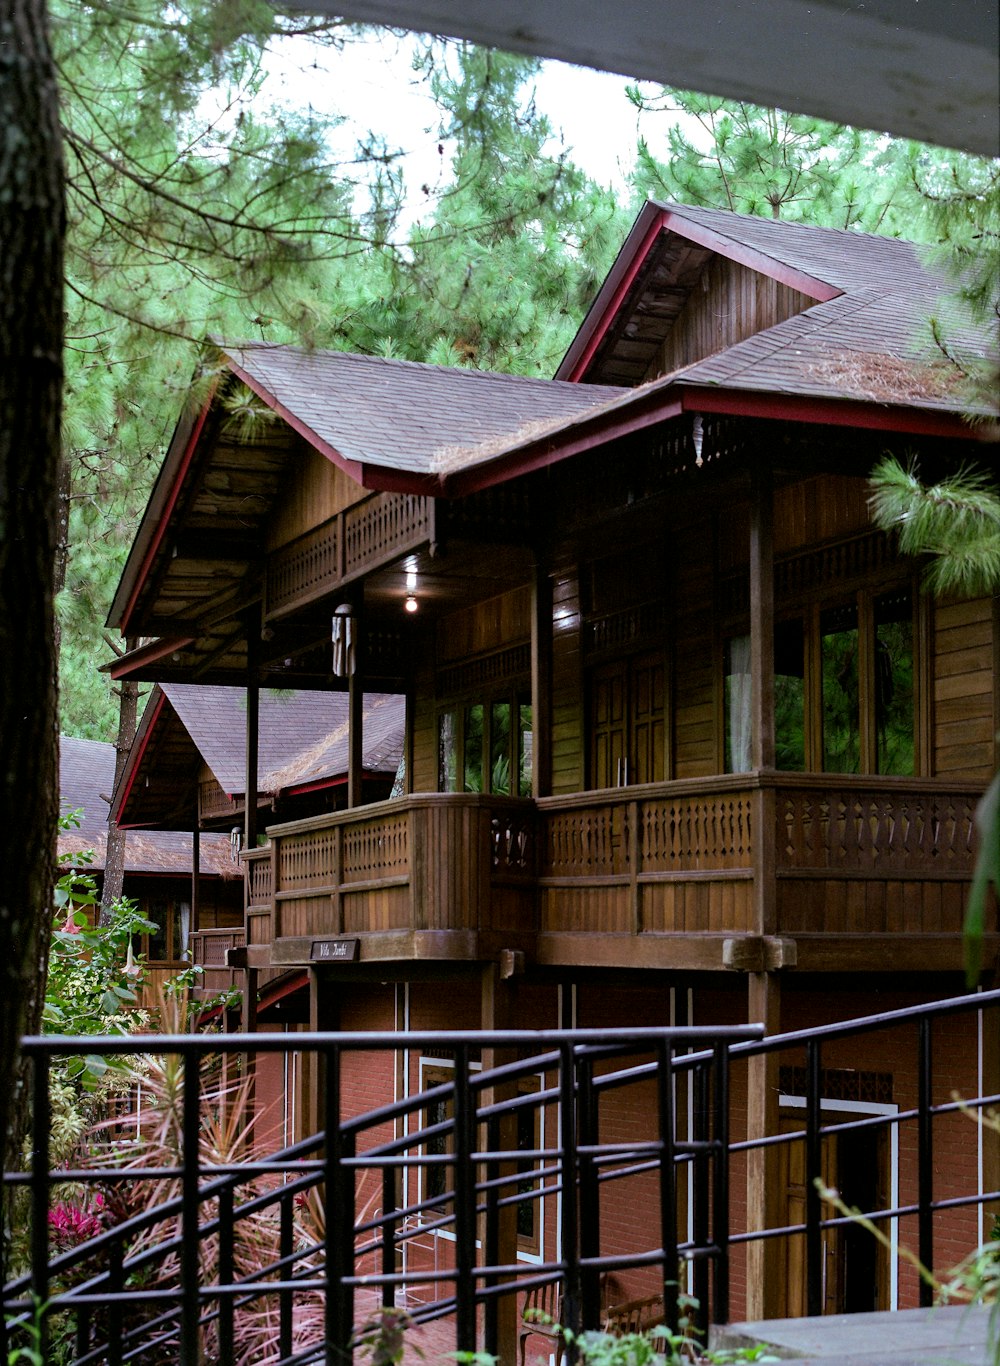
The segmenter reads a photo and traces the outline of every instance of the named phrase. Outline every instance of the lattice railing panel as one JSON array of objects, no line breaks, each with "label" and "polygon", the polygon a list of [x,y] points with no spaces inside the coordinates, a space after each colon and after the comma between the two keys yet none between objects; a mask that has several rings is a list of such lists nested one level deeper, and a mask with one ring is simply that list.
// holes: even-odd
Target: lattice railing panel
[{"label": "lattice railing panel", "polygon": [[704,870],[742,868],[749,866],[751,858],[751,797],[749,792],[675,800],[650,800],[642,803],[640,810],[641,864],[644,871]]},{"label": "lattice railing panel", "polygon": [[406,875],[409,871],[409,817],[406,811],[397,815],[374,821],[343,827],[343,863],[342,880],[345,885],[353,883]]},{"label": "lattice railing panel", "polygon": [[493,872],[502,875],[533,876],[535,869],[536,840],[535,835],[535,816],[533,811],[506,809],[493,815],[490,822],[491,858]]},{"label": "lattice railing panel", "polygon": [[247,861],[248,906],[269,906],[273,898],[273,877],[271,861],[269,856]]},{"label": "lattice railing panel", "polygon": [[284,891],[331,885],[336,879],[336,865],[337,833],[332,828],[284,835],[277,843],[278,889]]},{"label": "lattice railing panel", "polygon": [[589,877],[621,874],[628,871],[628,844],[627,813],[624,806],[608,805],[604,806],[588,806],[575,810],[546,814],[543,849],[544,875],[554,877]]},{"label": "lattice railing panel", "polygon": [[892,873],[921,871],[971,873],[974,860],[976,796],[968,793],[932,793],[831,789],[818,790],[787,790],[777,792],[777,859],[779,866],[799,869],[810,868]]},{"label": "lattice railing panel", "polygon": [[268,560],[266,602],[268,614],[275,613],[335,586],[341,576],[340,542],[341,538],[341,516],[336,516],[272,554]]},{"label": "lattice railing panel", "polygon": [[429,535],[431,518],[431,501],[425,497],[407,494],[384,493],[347,510],[344,515],[345,573],[349,576],[368,565],[382,562],[395,552],[412,546]]}]

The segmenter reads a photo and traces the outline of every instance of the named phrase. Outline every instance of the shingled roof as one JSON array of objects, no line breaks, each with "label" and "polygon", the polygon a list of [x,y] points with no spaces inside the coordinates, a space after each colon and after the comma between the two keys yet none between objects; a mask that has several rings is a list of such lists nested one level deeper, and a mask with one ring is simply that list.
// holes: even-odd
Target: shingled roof
[{"label": "shingled roof", "polygon": [[264,343],[247,343],[236,346],[219,343],[220,351],[240,377],[310,443],[348,469],[364,485],[366,466],[432,476],[444,455],[457,448],[468,449],[496,442],[516,442],[541,429],[556,428],[622,393],[618,386],[581,386],[523,376],[457,368]]},{"label": "shingled roof", "polygon": [[[143,825],[190,830],[194,816],[195,794],[202,764],[207,765],[225,795],[242,799],[245,783],[246,697],[245,688],[207,685],[159,684],[152,691],[111,808],[116,819],[127,827]],[[342,779],[348,770],[348,697],[342,692],[262,689],[260,695],[257,786],[259,798],[269,798]],[[391,780],[396,775],[403,753],[405,729],[405,697],[393,694],[364,694],[362,762],[364,773]]]},{"label": "shingled roof", "polygon": [[[107,845],[109,798],[114,784],[116,750],[111,743],[61,736],[60,741],[60,813],[79,812],[80,824],[59,832],[58,853],[71,856],[93,850],[94,858],[86,866],[96,872],[104,870]],[[151,830],[126,832],[125,872],[132,873],[190,875],[192,866],[192,839],[190,833]],[[227,836],[201,835],[200,867],[204,874],[233,878],[241,876],[241,870],[233,864]]]}]

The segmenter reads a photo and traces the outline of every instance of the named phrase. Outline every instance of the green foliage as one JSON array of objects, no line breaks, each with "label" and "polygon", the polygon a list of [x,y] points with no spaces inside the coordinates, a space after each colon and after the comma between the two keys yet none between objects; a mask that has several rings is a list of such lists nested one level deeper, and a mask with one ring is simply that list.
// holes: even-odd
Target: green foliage
[{"label": "green foliage", "polygon": [[995,480],[986,470],[968,466],[933,486],[924,485],[914,462],[905,467],[894,457],[886,456],[873,470],[870,479],[872,493],[869,501],[874,522],[883,530],[895,534],[902,554],[930,557],[925,574],[926,587],[937,596],[954,593],[966,596],[994,594],[1000,586],[1000,493]]},{"label": "green foliage", "polygon": [[654,197],[755,215],[897,234],[906,226],[899,212],[908,184],[894,169],[901,146],[870,134],[815,118],[694,93],[664,89],[656,98],[645,95],[636,87],[628,87],[629,98],[640,110],[676,116],[666,135],[666,155],[656,155],[645,139],[640,140],[632,186],[639,197]]}]

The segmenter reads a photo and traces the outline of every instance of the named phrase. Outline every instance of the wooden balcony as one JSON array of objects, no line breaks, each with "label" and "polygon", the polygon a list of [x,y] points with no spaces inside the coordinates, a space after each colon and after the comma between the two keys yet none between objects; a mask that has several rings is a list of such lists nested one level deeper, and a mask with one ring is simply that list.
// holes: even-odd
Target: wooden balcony
[{"label": "wooden balcony", "polygon": [[432,499],[409,494],[377,493],[344,510],[270,555],[266,567],[265,617],[269,620],[277,619],[377,567],[426,543],[432,536],[434,508]]},{"label": "wooden balcony", "polygon": [[227,954],[230,949],[241,948],[245,943],[245,931],[241,928],[222,928],[190,932],[189,941],[192,965],[203,969],[195,992],[197,999],[208,999],[233,988],[242,989],[244,981],[243,972],[227,965]]},{"label": "wooden balcony", "polygon": [[960,966],[962,911],[974,860],[975,786],[924,780],[821,775],[743,774],[523,801],[476,795],[421,795],[271,828],[269,845],[248,855],[247,939],[251,961],[261,966],[310,961],[314,940],[359,937],[364,958],[487,957],[501,947],[522,948],[541,964],[713,968],[723,966],[727,940],[791,945],[779,963],[817,969],[903,967]]},{"label": "wooden balcony", "polygon": [[535,813],[531,801],[472,795],[431,794],[405,798],[269,828],[269,845],[247,855],[247,939],[250,962],[261,966],[314,961],[313,941],[366,936],[366,957],[434,956],[466,958],[491,955],[501,947],[519,947],[534,936]]}]

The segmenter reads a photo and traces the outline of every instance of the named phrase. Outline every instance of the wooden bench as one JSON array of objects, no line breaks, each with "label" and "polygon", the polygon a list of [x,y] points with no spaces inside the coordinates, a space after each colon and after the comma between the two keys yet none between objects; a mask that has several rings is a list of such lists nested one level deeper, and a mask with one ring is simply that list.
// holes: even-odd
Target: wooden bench
[{"label": "wooden bench", "polygon": [[604,1323],[604,1331],[614,1336],[622,1336],[639,1333],[664,1322],[664,1302],[662,1294],[623,1302],[607,1307]]},{"label": "wooden bench", "polygon": [[[563,1330],[562,1297],[562,1284],[557,1280],[531,1289],[527,1294],[522,1311],[519,1344],[520,1366],[524,1366],[527,1338],[535,1334],[549,1339],[556,1359],[556,1366],[560,1366],[565,1357],[567,1348]],[[610,1312],[606,1307],[609,1293],[620,1293],[622,1288],[613,1275],[606,1273],[600,1277],[600,1291],[603,1320]]]}]

